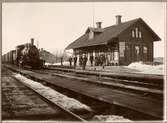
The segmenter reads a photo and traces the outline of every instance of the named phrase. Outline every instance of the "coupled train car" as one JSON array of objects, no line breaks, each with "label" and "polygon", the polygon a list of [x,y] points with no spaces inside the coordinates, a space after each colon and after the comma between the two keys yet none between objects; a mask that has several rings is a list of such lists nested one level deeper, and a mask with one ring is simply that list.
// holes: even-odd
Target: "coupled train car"
[{"label": "coupled train car", "polygon": [[2,56],[2,63],[5,63],[14,64],[20,67],[29,67],[34,69],[38,68],[42,68],[44,65],[44,60],[40,59],[39,51],[37,47],[34,44],[34,40],[32,37],[31,42],[32,43],[28,43],[16,46],[16,49],[11,51],[7,53]]}]

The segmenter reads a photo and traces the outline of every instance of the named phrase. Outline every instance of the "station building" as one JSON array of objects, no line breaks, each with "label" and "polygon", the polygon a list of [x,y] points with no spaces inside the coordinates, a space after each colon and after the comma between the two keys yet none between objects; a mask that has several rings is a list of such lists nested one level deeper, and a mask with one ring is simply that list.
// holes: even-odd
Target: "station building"
[{"label": "station building", "polygon": [[101,22],[96,22],[97,26],[96,28],[90,27],[88,27],[85,33],[80,37],[66,47],[66,50],[71,49],[73,49],[74,53],[77,57],[77,63],[78,61],[80,56],[84,54],[87,56],[88,60],[87,65],[90,65],[90,61],[89,59],[92,54],[94,57],[99,56],[102,54],[105,55],[106,61],[106,65],[127,65],[133,62],[141,61],[146,62],[153,62],[153,53],[154,41],[159,41],[161,40],[159,36],[144,22],[142,18],[139,18],[135,19],[125,22],[121,22],[121,16],[117,14],[116,19],[116,24],[113,25],[105,28],[102,28]]}]

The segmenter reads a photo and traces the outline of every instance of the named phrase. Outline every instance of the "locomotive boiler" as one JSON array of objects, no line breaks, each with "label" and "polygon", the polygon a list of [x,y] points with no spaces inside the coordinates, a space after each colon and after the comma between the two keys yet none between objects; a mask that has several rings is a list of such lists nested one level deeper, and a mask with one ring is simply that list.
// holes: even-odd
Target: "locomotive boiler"
[{"label": "locomotive boiler", "polygon": [[31,42],[29,43],[24,44],[16,46],[16,49],[9,52],[2,57],[3,58],[2,61],[6,63],[16,64],[17,66],[22,67],[27,67],[35,69],[38,68],[42,68],[44,65],[44,60],[40,59],[39,51],[37,47],[34,44],[34,40],[35,39],[31,38]]}]

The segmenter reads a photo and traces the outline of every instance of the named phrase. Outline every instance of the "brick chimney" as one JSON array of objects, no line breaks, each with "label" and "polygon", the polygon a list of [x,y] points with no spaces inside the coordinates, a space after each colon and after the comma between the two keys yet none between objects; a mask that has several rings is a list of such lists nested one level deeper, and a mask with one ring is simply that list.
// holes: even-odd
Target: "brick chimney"
[{"label": "brick chimney", "polygon": [[121,17],[123,16],[119,15],[116,15],[116,25],[122,24],[121,23]]},{"label": "brick chimney", "polygon": [[34,38],[31,38],[31,45],[34,45]]},{"label": "brick chimney", "polygon": [[97,28],[101,28],[101,26],[102,22],[96,22],[96,24]]}]

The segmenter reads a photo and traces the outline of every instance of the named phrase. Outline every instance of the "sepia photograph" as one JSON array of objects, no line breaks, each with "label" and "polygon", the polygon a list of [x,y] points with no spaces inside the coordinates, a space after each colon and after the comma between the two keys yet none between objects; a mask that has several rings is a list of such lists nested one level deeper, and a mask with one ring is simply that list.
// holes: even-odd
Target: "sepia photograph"
[{"label": "sepia photograph", "polygon": [[103,2],[92,1],[88,2],[2,2],[2,41],[1,64],[1,122],[44,121],[48,122],[71,121],[88,122],[92,121],[105,122],[125,122],[148,121],[166,121],[166,104],[165,61],[165,52],[166,44],[165,40],[166,20],[166,2],[129,2]]}]

